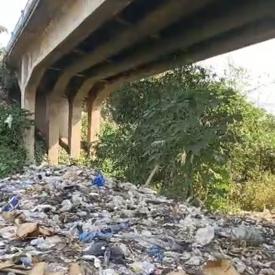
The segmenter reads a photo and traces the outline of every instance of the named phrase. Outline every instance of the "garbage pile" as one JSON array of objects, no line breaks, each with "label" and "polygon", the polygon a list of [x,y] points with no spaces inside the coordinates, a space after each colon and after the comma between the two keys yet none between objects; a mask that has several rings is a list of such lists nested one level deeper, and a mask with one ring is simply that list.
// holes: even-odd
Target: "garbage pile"
[{"label": "garbage pile", "polygon": [[106,178],[98,171],[73,166],[69,167],[41,167],[30,167],[24,174],[10,177],[0,181],[0,274],[65,275],[97,274],[102,275],[128,274],[153,275],[168,274],[172,275],[195,274],[225,274],[229,275],[240,274],[257,274],[266,275],[275,274],[275,226],[274,219],[267,221],[245,217],[227,217],[207,214],[204,210],[157,195],[155,191],[144,187],[138,187],[130,183],[117,182]]}]

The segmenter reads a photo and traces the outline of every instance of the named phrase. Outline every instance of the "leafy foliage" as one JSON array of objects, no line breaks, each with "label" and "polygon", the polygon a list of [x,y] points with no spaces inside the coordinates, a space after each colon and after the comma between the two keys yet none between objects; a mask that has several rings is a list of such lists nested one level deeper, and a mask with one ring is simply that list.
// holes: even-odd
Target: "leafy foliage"
[{"label": "leafy foliage", "polygon": [[274,118],[249,104],[238,92],[228,86],[226,81],[220,79],[200,67],[188,66],[157,77],[130,84],[114,94],[107,103],[105,110],[105,115],[109,120],[102,132],[97,150],[97,164],[110,174],[125,178],[138,184],[144,184],[153,173],[151,184],[161,191],[181,198],[198,198],[211,208],[226,208],[231,197],[232,185],[238,183],[246,183],[250,180],[254,180],[264,172],[274,173],[275,132],[274,123]]},{"label": "leafy foliage", "polygon": [[9,100],[20,102],[20,91],[14,72],[8,68],[6,64],[3,59],[5,53],[4,49],[0,49],[0,92],[2,91]]},{"label": "leafy foliage", "polygon": [[[17,172],[21,170],[25,164],[26,160],[26,153],[23,144],[23,134],[25,129],[31,125],[31,121],[28,118],[28,114],[25,110],[21,110],[19,106],[0,106],[0,177],[3,177],[11,173]],[[9,116],[11,119],[10,128],[6,121]]]},{"label": "leafy foliage", "polygon": [[240,184],[236,184],[232,186],[231,197],[231,202],[240,208],[244,210],[251,211],[262,211],[266,209],[274,209],[275,203],[275,175],[268,173],[264,173],[261,175],[254,179],[252,179],[247,182]]}]

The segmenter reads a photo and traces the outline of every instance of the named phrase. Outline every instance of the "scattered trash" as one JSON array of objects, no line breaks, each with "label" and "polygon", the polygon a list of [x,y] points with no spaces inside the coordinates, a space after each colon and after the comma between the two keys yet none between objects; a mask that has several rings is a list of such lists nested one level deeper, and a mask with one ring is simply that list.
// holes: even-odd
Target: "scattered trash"
[{"label": "scattered trash", "polygon": [[238,272],[242,274],[243,273],[244,273],[246,269],[246,265],[240,260],[241,259],[235,258],[233,261],[236,268]]},{"label": "scattered trash", "polygon": [[62,212],[67,212],[71,210],[73,206],[73,205],[70,200],[64,200],[61,205],[62,205],[61,209],[59,210]]},{"label": "scattered trash", "polygon": [[47,267],[47,264],[43,262],[39,262],[41,263],[37,263],[30,272],[29,275],[44,275],[46,271]]},{"label": "scattered trash", "polygon": [[69,275],[82,275],[82,271],[80,265],[77,263],[72,263],[69,268]]},{"label": "scattered trash", "polygon": [[98,187],[103,187],[105,185],[105,181],[104,177],[100,171],[96,173],[96,174],[92,179],[92,184]]},{"label": "scattered trash", "polygon": [[199,266],[201,264],[202,260],[202,258],[198,256],[194,256],[190,258],[186,263],[186,265],[193,266]]},{"label": "scattered trash", "polygon": [[171,272],[166,275],[186,275],[188,274],[184,271],[173,271],[175,272]]},{"label": "scattered trash", "polygon": [[114,263],[117,264],[124,264],[125,262],[125,257],[124,253],[119,247],[115,246],[111,246],[110,249],[110,253],[109,260]]},{"label": "scattered trash", "polygon": [[4,219],[8,222],[14,224],[20,224],[25,222],[26,220],[26,216],[21,212],[14,210],[10,212],[2,212],[2,214],[1,214]]},{"label": "scattered trash", "polygon": [[18,208],[19,206],[20,199],[19,196],[13,196],[9,201],[2,209],[3,212],[9,212],[14,210]]},{"label": "scattered trash", "polygon": [[155,271],[155,266],[149,262],[143,261],[145,262],[136,262],[131,265],[132,268],[134,272],[136,272],[138,274],[150,275],[151,274]]},{"label": "scattered trash", "polygon": [[247,242],[248,244],[252,244],[257,245],[262,243],[263,241],[263,237],[261,231],[260,231],[254,227],[243,226],[239,226],[234,228],[233,228],[231,232],[232,232],[232,237],[235,241],[236,240],[243,242]]},{"label": "scattered trash", "polygon": [[96,242],[95,242],[91,245],[87,251],[85,251],[85,254],[89,254],[93,255],[97,257],[102,256],[104,256],[106,250],[108,246],[108,243],[104,241],[98,241]]},{"label": "scattered trash", "polygon": [[201,228],[197,230],[195,238],[196,243],[200,245],[204,246],[210,243],[214,238],[215,234],[214,227],[210,226],[206,226],[208,227]]},{"label": "scattered trash", "polygon": [[82,232],[79,236],[79,240],[83,242],[88,243],[94,240],[95,239],[108,239],[112,237],[113,235],[111,231],[107,231],[103,232],[100,231],[96,232]]},{"label": "scattered trash", "polygon": [[0,271],[5,271],[5,269],[9,268],[15,265],[12,261],[8,260],[9,261],[1,262],[0,263]]},{"label": "scattered trash", "polygon": [[21,257],[20,260],[23,266],[23,267],[28,268],[32,266],[32,258],[29,256],[24,256],[26,257]]},{"label": "scattered trash", "polygon": [[25,223],[19,225],[16,232],[16,236],[20,239],[33,238],[40,236],[50,236],[54,234],[51,230],[42,226],[41,226],[37,223]]},{"label": "scattered trash", "polygon": [[148,250],[148,255],[154,259],[158,262],[162,262],[164,257],[164,250],[160,247],[156,245],[151,246]]},{"label": "scattered trash", "polygon": [[209,261],[203,269],[203,274],[206,275],[239,275],[239,274],[235,269],[230,262],[231,261],[223,260],[218,260],[216,261]]},{"label": "scattered trash", "polygon": [[12,125],[13,119],[13,117],[10,113],[6,119],[5,119],[4,123],[7,125],[10,130]]},{"label": "scattered trash", "polygon": [[126,229],[130,226],[129,225],[128,223],[122,223],[118,224],[110,225],[109,227],[101,229],[102,230],[94,231],[90,232],[84,231],[79,227],[78,228],[80,233],[79,238],[80,241],[85,242],[87,243],[92,241],[95,239],[108,239],[112,237],[115,234],[124,229]]},{"label": "scattered trash", "polygon": [[36,235],[37,235],[38,231],[38,224],[36,223],[25,223],[18,226],[16,234],[18,238],[23,239]]},{"label": "scattered trash", "polygon": [[275,270],[275,236],[274,215],[270,214],[268,220],[246,216],[228,216],[207,214],[204,210],[191,206],[187,203],[174,201],[158,195],[154,190],[108,179],[99,172],[86,168],[60,166],[56,167],[43,166],[37,167],[32,166],[22,175],[15,175],[0,181],[0,204],[1,208],[0,223],[0,274],[53,275],[81,275],[85,274],[106,275],[147,275],[189,275],[193,274],[214,275],[258,274],[265,275],[274,274]]}]

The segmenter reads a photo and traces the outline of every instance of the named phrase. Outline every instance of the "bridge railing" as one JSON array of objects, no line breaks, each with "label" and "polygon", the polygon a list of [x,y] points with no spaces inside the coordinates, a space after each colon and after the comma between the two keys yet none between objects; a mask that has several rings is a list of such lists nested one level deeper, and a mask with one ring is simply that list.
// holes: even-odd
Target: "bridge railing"
[{"label": "bridge railing", "polygon": [[21,15],[14,29],[11,34],[11,37],[6,47],[7,55],[11,51],[16,41],[20,34],[23,30],[29,19],[33,11],[37,5],[40,0],[28,0],[26,4],[24,9],[21,11]]}]

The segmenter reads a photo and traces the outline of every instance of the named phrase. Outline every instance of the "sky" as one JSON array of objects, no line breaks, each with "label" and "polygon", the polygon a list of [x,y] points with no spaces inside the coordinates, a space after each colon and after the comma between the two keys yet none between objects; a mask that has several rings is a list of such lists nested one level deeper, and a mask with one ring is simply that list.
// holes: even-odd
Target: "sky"
[{"label": "sky", "polygon": [[[268,41],[251,46],[232,52],[208,59],[198,63],[201,65],[210,68],[220,76],[224,76],[224,72],[228,70],[230,64],[236,67],[240,67],[244,69],[248,77],[247,84],[244,89],[249,100],[258,106],[263,108],[275,115],[275,39],[273,39]],[[11,34],[26,4],[27,0],[0,0],[0,25],[4,26],[8,29],[8,33],[0,34],[0,47],[4,46],[8,43]]]}]

